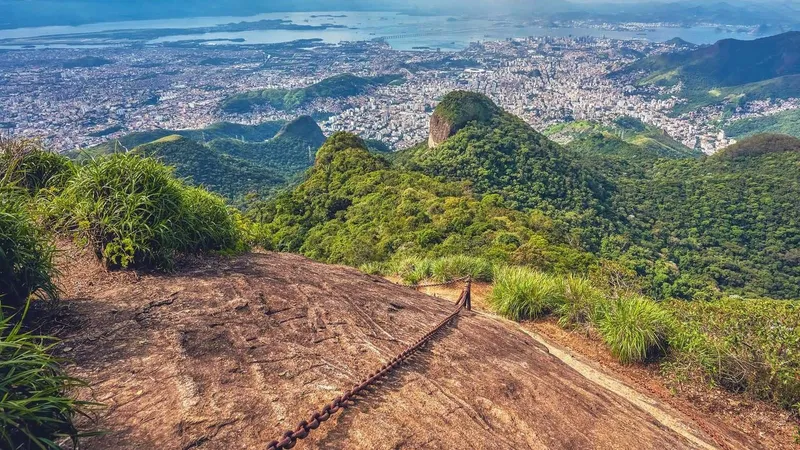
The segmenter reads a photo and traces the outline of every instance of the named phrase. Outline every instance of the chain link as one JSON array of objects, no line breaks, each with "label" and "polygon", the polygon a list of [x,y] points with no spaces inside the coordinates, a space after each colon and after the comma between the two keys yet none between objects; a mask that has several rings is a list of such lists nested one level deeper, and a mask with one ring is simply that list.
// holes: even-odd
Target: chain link
[{"label": "chain link", "polygon": [[437,333],[447,325],[465,308],[471,309],[471,279],[469,276],[456,280],[451,280],[448,284],[466,280],[467,284],[456,303],[457,307],[454,311],[440,322],[431,330],[389,361],[342,395],[338,397],[318,411],[312,413],[309,419],[301,421],[294,430],[286,430],[278,440],[274,440],[267,445],[267,450],[274,450],[291,449],[296,445],[297,441],[306,438],[312,430],[317,428],[340,410],[346,408],[353,397],[389,372],[417,351]]}]

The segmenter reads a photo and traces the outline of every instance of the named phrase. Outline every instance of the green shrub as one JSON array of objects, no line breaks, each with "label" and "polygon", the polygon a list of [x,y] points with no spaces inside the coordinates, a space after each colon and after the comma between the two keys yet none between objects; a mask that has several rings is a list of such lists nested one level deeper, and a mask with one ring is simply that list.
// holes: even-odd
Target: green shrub
[{"label": "green shrub", "polygon": [[5,186],[14,186],[25,189],[31,194],[36,194],[39,190],[49,188],[61,189],[75,172],[74,164],[66,157],[43,149],[37,141],[14,139],[6,139],[0,136],[0,179]]},{"label": "green shrub", "polygon": [[578,276],[570,275],[561,281],[560,286],[561,301],[555,313],[559,316],[559,325],[566,328],[571,326],[587,324],[594,321],[598,318],[598,312],[599,304],[602,294],[592,284],[588,279]]},{"label": "green shrub", "polygon": [[241,243],[242,237],[238,226],[224,199],[220,196],[209,192],[201,188],[189,187],[183,190],[183,208],[185,212],[179,226],[187,235],[185,240],[186,244],[180,250],[187,252],[200,252],[208,250],[235,250]]},{"label": "green shrub", "polygon": [[51,214],[58,230],[71,233],[80,241],[89,245],[100,259],[110,268],[143,267],[170,268],[176,254],[190,252],[232,250],[238,241],[239,231],[221,199],[198,188],[190,188],[174,177],[172,170],[154,159],[131,154],[112,154],[92,161],[81,167],[65,188],[62,194],[54,200]]},{"label": "green shrub", "polygon": [[362,264],[359,268],[360,271],[366,274],[371,275],[383,276],[387,275],[391,275],[395,274],[395,267],[391,263],[385,262],[367,262],[369,263]]},{"label": "green shrub", "polygon": [[400,260],[396,265],[396,274],[401,277],[403,281],[408,284],[418,284],[427,279],[431,278],[432,274],[432,260],[427,258],[411,257]]},{"label": "green shrub", "polygon": [[52,260],[55,249],[49,238],[34,222],[25,206],[25,196],[14,190],[0,187],[0,315],[4,306],[14,309],[22,307],[33,294],[42,298],[57,298],[58,291],[51,278],[55,271]]},{"label": "green shrub", "polygon": [[604,305],[597,324],[599,332],[615,357],[621,362],[625,364],[644,361],[648,358],[666,350],[670,316],[659,304],[650,299],[641,296],[633,295],[611,300]]},{"label": "green shrub", "polygon": [[473,280],[480,281],[492,281],[494,269],[493,264],[489,261],[483,258],[460,255],[439,258],[432,261],[431,266],[431,272],[434,279],[438,281],[447,281],[467,276],[471,276]]},{"label": "green shrub", "polygon": [[714,383],[734,392],[744,392],[756,398],[773,401],[787,408],[795,408],[800,414],[800,377],[800,305],[792,301],[726,298],[709,302],[696,302],[673,301],[665,305],[676,319],[676,331],[670,341],[674,356],[670,359],[672,367],[689,372],[699,372]]},{"label": "green shrub", "polygon": [[80,435],[73,424],[73,418],[86,403],[76,401],[68,395],[69,390],[85,384],[77,380],[66,377],[55,359],[50,355],[51,345],[46,338],[23,332],[19,321],[13,322],[11,318],[0,317],[0,448],[15,449],[60,449],[59,441],[69,440],[76,448]]},{"label": "green shrub", "polygon": [[551,276],[522,267],[503,267],[495,270],[495,281],[493,290],[489,298],[489,304],[496,312],[504,316],[517,321],[540,317],[554,310],[559,304],[558,282]]}]

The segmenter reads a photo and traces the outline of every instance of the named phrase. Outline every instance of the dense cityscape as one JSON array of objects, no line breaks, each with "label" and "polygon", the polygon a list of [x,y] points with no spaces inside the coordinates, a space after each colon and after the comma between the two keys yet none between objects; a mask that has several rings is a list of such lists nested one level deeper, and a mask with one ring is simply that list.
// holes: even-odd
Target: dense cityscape
[{"label": "dense cityscape", "polygon": [[[0,126],[16,135],[42,138],[52,147],[61,151],[90,146],[132,131],[199,128],[221,120],[249,124],[312,113],[326,132],[345,130],[383,141],[395,148],[406,148],[422,141],[427,137],[429,115],[439,99],[454,88],[484,93],[508,111],[519,116],[539,130],[570,120],[588,120],[605,124],[624,114],[658,127],[687,146],[711,153],[733,142],[720,129],[723,106],[713,106],[678,115],[672,109],[683,101],[680,88],[639,87],[628,78],[608,75],[645,55],[675,51],[677,43],[653,43],[643,40],[619,40],[584,37],[533,37],[474,43],[460,52],[443,52],[433,49],[399,52],[380,40],[332,45],[311,41],[255,46],[183,44],[109,48],[17,50],[0,53]],[[280,111],[266,106],[245,114],[225,114],[218,105],[227,96],[254,89],[303,87],[343,72],[357,75],[402,74],[406,82],[377,88],[364,95],[345,98],[320,98],[293,111]],[[799,99],[755,101],[737,109],[726,120],[765,115],[800,107]]]}]

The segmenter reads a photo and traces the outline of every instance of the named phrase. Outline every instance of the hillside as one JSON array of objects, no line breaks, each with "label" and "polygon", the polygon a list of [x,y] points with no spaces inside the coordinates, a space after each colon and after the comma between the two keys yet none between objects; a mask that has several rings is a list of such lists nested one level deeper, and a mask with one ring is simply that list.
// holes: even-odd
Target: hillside
[{"label": "hillside", "polygon": [[[796,165],[797,152],[772,153],[745,159],[704,158],[687,149],[664,147],[657,151],[621,139],[613,134],[596,132],[592,124],[581,128],[581,134],[565,149],[536,132],[518,118],[498,110],[478,120],[470,120],[433,149],[424,144],[383,157],[370,154],[364,142],[350,134],[334,134],[317,154],[316,162],[300,184],[265,203],[250,204],[249,215],[259,226],[259,244],[271,250],[297,252],[321,261],[354,265],[392,262],[407,256],[432,257],[463,254],[483,257],[496,262],[526,264],[546,271],[589,273],[611,263],[647,295],[657,298],[715,298],[725,294],[787,298],[800,298],[800,275],[793,264],[800,228],[793,218],[800,216],[795,199],[800,195],[800,184],[794,172],[780,169]],[[629,130],[634,142],[651,132],[645,124],[624,119],[614,127]],[[486,111],[480,105],[466,105],[461,111]],[[471,101],[479,97],[459,94],[461,101]],[[771,139],[765,146],[786,141]]]},{"label": "hillside", "polygon": [[725,131],[728,136],[738,139],[760,133],[777,133],[789,135],[800,138],[800,110],[789,110],[777,114],[761,117],[739,120],[730,123],[725,126]]},{"label": "hillside", "polygon": [[[800,205],[795,199],[800,197],[800,183],[795,170],[786,170],[800,165],[799,140],[787,136],[763,135],[747,139],[708,158],[659,161],[649,170],[630,171],[619,176],[615,206],[634,219],[633,242],[664,255],[676,268],[652,266],[648,271],[661,272],[662,286],[653,286],[658,290],[664,290],[662,295],[683,297],[697,289],[708,295],[717,290],[743,295],[788,298],[800,298],[800,275],[796,263],[796,247],[800,239]],[[611,257],[643,262],[641,249],[624,249],[632,242],[620,241],[618,252],[607,253]]]},{"label": "hillside", "polygon": [[[265,248],[281,251],[297,252],[321,261],[354,265],[388,260],[398,254],[444,255],[449,254],[483,254],[501,260],[516,260],[554,269],[565,270],[568,265],[586,265],[588,255],[567,245],[562,237],[546,229],[536,230],[532,219],[505,206],[498,196],[487,196],[482,201],[474,197],[461,183],[443,182],[422,173],[394,167],[381,156],[370,153],[363,141],[348,133],[335,133],[318,151],[315,164],[306,174],[302,183],[264,204],[251,205],[250,216],[259,223],[260,244]],[[497,221],[495,217],[507,217],[506,221]]]},{"label": "hillside", "polygon": [[171,135],[137,147],[132,152],[154,157],[175,168],[177,176],[189,179],[193,184],[201,185],[230,199],[235,199],[248,193],[266,194],[286,181],[282,175],[274,170],[228,155],[179,135]]},{"label": "hillside", "polygon": [[404,77],[397,75],[387,75],[371,77],[361,77],[350,74],[342,74],[328,78],[304,88],[290,89],[269,89],[249,91],[228,97],[221,103],[221,109],[228,113],[245,113],[257,107],[266,105],[279,110],[291,111],[318,98],[343,98],[363,94],[375,87],[400,82]]},{"label": "hillside", "polygon": [[[443,98],[444,108],[438,106],[431,123],[436,126],[437,117],[444,117],[444,123],[454,124],[444,136],[451,135],[433,147],[424,144],[404,151],[396,157],[397,163],[402,167],[452,181],[468,182],[477,194],[499,194],[510,208],[522,210],[537,209],[564,221],[576,233],[582,233],[578,229],[595,228],[595,236],[583,235],[581,244],[591,249],[599,244],[596,233],[609,230],[613,214],[608,208],[609,184],[602,176],[583,166],[573,154],[534,130],[521,119],[503,111],[483,95],[462,93],[457,91]],[[438,129],[431,127],[431,141],[438,142],[442,136],[434,136]]]},{"label": "hillside", "polygon": [[734,101],[743,96],[748,100],[771,98],[787,98],[800,96],[800,32],[789,32],[750,41],[730,39],[721,40],[713,45],[700,48],[692,51],[653,56],[633,63],[626,71],[644,73],[640,83],[672,86],[679,82],[685,83],[682,95],[689,98],[688,108],[725,101]]},{"label": "hillside", "polygon": [[265,166],[277,171],[287,178],[294,176],[306,169],[312,164],[315,151],[325,142],[325,137],[321,129],[313,119],[307,116],[302,116],[282,126],[273,139],[261,142],[248,142],[230,138],[216,139],[208,143],[209,147],[223,153],[260,165]]},{"label": "hillside", "polygon": [[[108,274],[90,263],[66,265],[67,318],[81,327],[62,328],[60,350],[69,357],[68,373],[84,378],[94,387],[81,393],[91,399],[101,399],[113,405],[99,414],[97,426],[109,432],[85,439],[86,448],[109,449],[160,448],[260,448],[388,360],[453,310],[452,301],[434,298],[345,267],[318,264],[298,256],[272,253],[198,260],[169,275]],[[465,441],[474,442],[473,448],[647,448],[708,449],[720,442],[733,447],[762,448],[758,442],[707,418],[697,421],[596,371],[580,372],[585,365],[566,355],[570,365],[558,359],[531,333],[510,322],[479,313],[464,313],[417,355],[309,435],[298,448],[462,448]]]},{"label": "hillside", "polygon": [[203,143],[214,139],[231,138],[246,141],[263,141],[273,138],[287,122],[281,121],[270,121],[255,125],[246,125],[223,122],[213,124],[203,129],[195,130],[176,130],[158,129],[149,131],[129,133],[119,138],[110,140],[104,143],[76,152],[71,152],[67,155],[79,160],[119,151],[125,151],[146,143],[172,135],[178,135]]},{"label": "hillside", "polygon": [[689,148],[674,139],[661,130],[632,117],[623,116],[614,121],[612,125],[606,126],[586,121],[565,123],[552,126],[542,132],[547,136],[563,144],[569,149],[589,155],[595,153],[602,153],[608,155],[617,155],[631,160],[640,159],[699,157],[703,155],[701,151]]}]

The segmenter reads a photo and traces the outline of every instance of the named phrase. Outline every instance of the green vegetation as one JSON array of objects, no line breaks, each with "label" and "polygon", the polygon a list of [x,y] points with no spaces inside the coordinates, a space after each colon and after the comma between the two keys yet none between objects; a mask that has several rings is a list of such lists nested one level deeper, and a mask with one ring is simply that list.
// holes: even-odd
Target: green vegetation
[{"label": "green vegetation", "polygon": [[788,98],[800,96],[800,32],[789,32],[750,41],[728,39],[722,40],[711,46],[698,48],[692,51],[653,56],[636,62],[627,68],[625,72],[643,72],[647,75],[639,81],[643,84],[653,84],[669,86],[682,82],[684,86],[681,96],[688,99],[689,103],[678,108],[678,112],[692,110],[701,106],[725,102],[736,103],[750,100],[772,98]]},{"label": "green vegetation", "polygon": [[666,350],[667,328],[669,324],[669,317],[661,307],[651,299],[634,295],[608,301],[602,305],[603,310],[597,323],[598,330],[609,347],[612,354],[623,363],[641,362]]},{"label": "green vegetation", "polygon": [[55,249],[49,238],[36,224],[26,205],[28,200],[24,193],[16,192],[11,188],[0,186],[0,316],[5,308],[18,309],[24,306],[31,295],[43,298],[57,298],[58,291],[52,280],[54,269],[52,260]]},{"label": "green vegetation", "polygon": [[22,320],[15,320],[0,313],[0,447],[10,449],[61,449],[60,441],[69,440],[74,448],[78,448],[78,440],[81,435],[73,424],[73,419],[87,404],[73,399],[66,394],[77,387],[85,386],[81,381],[67,377],[59,366],[59,361],[51,356],[53,342],[51,338],[33,335],[22,330]]},{"label": "green vegetation", "polygon": [[80,164],[103,155],[128,152],[155,157],[165,164],[175,167],[177,176],[188,179],[191,183],[203,186],[237,203],[243,202],[246,196],[266,197],[311,165],[313,153],[324,142],[325,137],[317,124],[309,116],[302,116],[290,122],[269,122],[252,126],[227,123],[218,123],[201,130],[186,130],[174,132],[163,130],[133,133],[97,146],[69,154]]},{"label": "green vegetation", "polygon": [[479,200],[469,193],[465,183],[439,181],[422,173],[395,168],[383,157],[370,153],[362,140],[348,133],[336,133],[318,150],[314,167],[306,173],[304,181],[291,191],[280,194],[273,200],[252,205],[248,213],[263,237],[260,243],[267,249],[302,253],[317,260],[358,266],[370,262],[383,262],[408,256],[435,257],[453,255],[480,255],[492,261],[515,261],[554,271],[564,271],[568,268],[586,267],[591,259],[589,255],[566,244],[566,238],[555,231],[553,222],[541,214],[527,214],[509,209],[499,195],[487,195]]},{"label": "green vegetation", "polygon": [[521,267],[504,267],[498,269],[495,274],[495,280],[493,289],[489,299],[489,304],[496,312],[513,320],[526,320],[538,318],[548,314],[558,307],[560,301],[559,284],[556,277]]},{"label": "green vegetation", "polygon": [[220,152],[216,149],[176,135],[172,135],[135,148],[132,153],[153,157],[175,168],[175,174],[196,185],[200,185],[229,199],[236,199],[248,193],[267,194],[273,189],[285,182],[284,176],[275,170]]},{"label": "green vegetation", "polygon": [[84,161],[92,157],[119,152],[127,151],[144,144],[172,135],[179,135],[198,142],[204,143],[216,139],[230,138],[250,142],[259,142],[273,138],[287,122],[281,121],[272,121],[254,125],[244,125],[225,122],[217,123],[200,130],[172,130],[160,129],[149,131],[131,133],[117,139],[110,140],[102,144],[75,152],[67,153],[71,157],[79,161]]},{"label": "green vegetation", "polygon": [[115,154],[94,160],[83,166],[67,184],[62,194],[54,199],[51,214],[57,230],[74,235],[76,239],[89,245],[98,257],[110,268],[145,267],[170,268],[177,253],[229,250],[239,246],[239,232],[222,199],[205,191],[189,187],[174,177],[172,170],[152,159],[132,154]]},{"label": "green vegetation", "polygon": [[[501,111],[485,121],[470,121],[454,135],[432,150],[424,144],[401,152],[395,158],[396,164],[405,169],[421,172],[435,178],[469,183],[472,190],[479,195],[494,194],[499,195],[507,207],[523,211],[537,210],[551,218],[559,231],[573,235],[583,249],[591,250],[599,246],[598,232],[607,232],[612,228],[613,212],[609,208],[609,183],[595,172],[584,167],[576,157],[534,130],[519,118]],[[479,106],[465,108],[465,110],[484,110],[480,105],[491,101],[484,97]]]},{"label": "green vegetation", "polygon": [[567,142],[566,147],[587,156],[597,153],[622,157],[626,161],[646,160],[651,161],[657,158],[674,158],[699,157],[703,155],[701,151],[691,149],[670,137],[660,129],[646,124],[635,118],[627,116],[621,116],[615,120],[612,126],[603,126],[596,123],[583,121],[577,122],[568,122],[552,126],[545,130],[544,134],[549,137],[560,142]]},{"label": "green vegetation", "polygon": [[0,138],[0,185],[7,187],[11,186],[27,190],[32,195],[43,189],[57,189],[62,187],[74,172],[74,165],[65,157],[42,149],[38,142],[27,140],[12,140]]},{"label": "green vegetation", "polygon": [[726,133],[733,138],[739,139],[761,133],[779,133],[789,135],[800,138],[800,110],[790,110],[773,115],[762,117],[739,120],[730,123],[724,128]]},{"label": "green vegetation", "polygon": [[476,281],[492,282],[494,275],[494,264],[486,258],[461,255],[453,255],[434,258],[414,257],[408,257],[381,263],[372,262],[361,265],[361,270],[367,273],[375,275],[396,275],[401,277],[405,283],[417,284],[427,280],[434,282],[445,282],[469,276]]},{"label": "green vegetation", "polygon": [[713,302],[670,302],[665,304],[665,308],[676,319],[676,330],[670,340],[674,355],[668,362],[668,368],[682,377],[698,374],[718,385],[734,392],[743,392],[760,399],[772,401],[800,413],[800,380],[797,376],[800,371],[800,306],[797,301],[780,301],[761,299],[726,298]]},{"label": "green vegetation", "polygon": [[224,100],[221,106],[222,110],[228,113],[245,113],[259,106],[268,105],[276,109],[290,111],[318,98],[343,98],[362,94],[375,87],[392,84],[400,81],[404,78],[399,75],[387,75],[372,77],[360,77],[350,74],[341,74],[324,80],[304,88],[290,89],[268,89],[251,91],[231,96]]},{"label": "green vegetation", "polygon": [[502,114],[502,110],[498,107],[487,97],[483,95],[466,91],[453,91],[442,99],[435,110],[433,114],[446,120],[454,131],[459,130],[470,122],[487,123],[497,116]]},{"label": "green vegetation", "polygon": [[640,276],[651,280],[646,293],[657,298],[706,298],[718,296],[721,292],[752,297],[800,298],[800,274],[796,260],[800,234],[799,213],[800,180],[786,168],[800,166],[800,151],[779,151],[777,144],[787,140],[766,136],[743,141],[733,148],[713,157],[702,159],[663,160],[644,172],[632,172],[619,180],[615,204],[630,219],[631,235],[605,239],[603,257],[624,263]]}]

